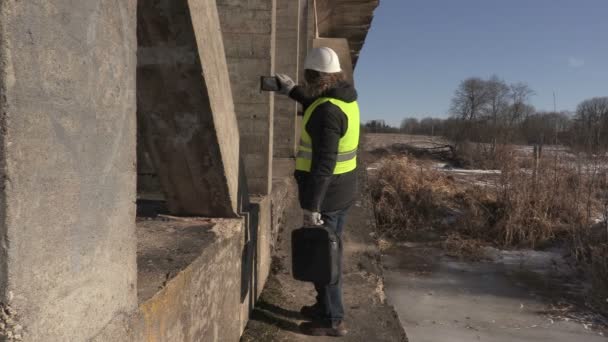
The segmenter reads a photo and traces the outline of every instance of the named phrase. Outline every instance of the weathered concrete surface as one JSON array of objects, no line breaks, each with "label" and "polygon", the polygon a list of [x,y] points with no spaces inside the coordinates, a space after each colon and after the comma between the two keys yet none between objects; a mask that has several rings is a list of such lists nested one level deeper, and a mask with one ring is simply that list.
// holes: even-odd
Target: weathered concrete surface
[{"label": "weathered concrete surface", "polygon": [[148,151],[154,162],[171,211],[175,214],[217,217],[237,217],[239,157],[239,136],[234,111],[217,10],[214,1],[190,0],[167,0],[157,1],[143,0],[138,3],[138,39],[139,43],[138,62],[138,116],[143,139]]},{"label": "weathered concrete surface", "polygon": [[[177,274],[168,274],[159,291],[141,304],[138,311],[128,315],[120,315],[91,341],[95,342],[118,341],[122,342],[167,341],[175,342],[184,341],[237,341],[240,336],[239,321],[237,313],[240,306],[241,280],[241,254],[243,231],[243,219],[220,219],[188,218],[190,219],[165,220],[165,225],[158,221],[152,225],[156,228],[147,233],[158,236],[158,244],[166,246],[176,243],[184,243],[183,238],[177,231],[196,237],[194,242],[189,240],[187,249],[191,250],[192,244],[197,245],[196,256],[192,262],[179,270]],[[164,272],[168,268],[158,259],[164,255],[164,251],[154,251],[154,243],[149,242],[140,245],[139,259],[153,260]],[[140,273],[149,273],[150,267],[139,265]],[[140,228],[147,229],[152,227],[149,223]],[[166,232],[162,234],[157,234],[164,228]]]},{"label": "weathered concrete surface", "polygon": [[142,135],[141,129],[138,129],[137,142],[141,142],[137,144],[137,198],[144,198],[148,199],[153,198],[159,198],[164,199],[165,197],[159,177],[151,157],[146,148],[143,142],[144,137]]},{"label": "weathered concrete surface", "polygon": [[328,47],[334,50],[338,56],[340,61],[340,65],[348,81],[352,84],[354,84],[354,74],[353,65],[351,57],[351,51],[347,40],[343,38],[318,38],[313,40],[313,48]]},{"label": "weathered concrete surface", "polygon": [[353,66],[355,66],[362,48],[373,18],[373,13],[379,3],[379,0],[316,0],[319,37],[344,38],[348,40],[351,52]]},{"label": "weathered concrete surface", "polygon": [[306,40],[307,52],[312,48],[313,40],[319,37],[318,32],[319,34],[317,22],[318,18],[317,13],[317,3],[313,1],[308,1],[306,22],[306,30],[307,34],[306,36]]},{"label": "weathered concrete surface", "polygon": [[237,1],[231,0],[217,0],[224,42],[240,135],[240,150],[244,163],[249,189],[252,194],[266,195],[270,193],[272,180],[273,128],[274,106],[274,94],[270,92],[260,92],[260,76],[274,74],[276,0]]},{"label": "weathered concrete surface", "polygon": [[[299,2],[300,6],[299,11],[299,19],[298,38],[299,42],[298,51],[298,77],[297,75],[299,81],[304,80],[304,64],[307,53],[309,49],[308,40],[309,42],[309,1],[305,0],[300,0]],[[295,141],[299,141],[299,139]]]},{"label": "weathered concrete surface", "polygon": [[[374,223],[370,205],[366,196],[362,196],[349,213],[345,229],[345,246],[344,293],[346,320],[350,333],[339,340],[364,342],[371,341],[408,341],[393,308],[384,302],[382,270],[379,264],[380,255],[375,243],[370,234],[374,229]],[[301,226],[301,212],[296,202],[294,207],[286,212],[291,214],[284,217],[287,221],[278,239],[278,245],[273,266],[273,273],[270,277],[244,334],[242,340],[246,342],[252,341],[334,341],[336,338],[305,336],[299,332],[298,325],[303,319],[299,313],[300,306],[313,304],[314,300],[314,290],[311,284],[296,281],[291,277],[290,238],[292,229]]]},{"label": "weathered concrete surface", "polygon": [[297,199],[294,181],[290,179],[275,180],[275,187],[271,195],[253,198],[250,209],[244,219],[223,219],[160,217],[145,220],[140,218],[138,225],[138,263],[139,279],[148,283],[138,284],[141,304],[138,311],[117,316],[109,325],[94,338],[93,342],[120,341],[174,341],[238,341],[265,283],[270,270],[272,252],[278,235],[277,231],[286,224],[285,215],[292,215]]},{"label": "weathered concrete surface", "polygon": [[191,264],[166,284],[164,288],[151,299],[143,303],[140,308],[144,321],[144,341],[237,341],[240,335],[239,320],[235,319],[235,313],[240,301],[239,294],[241,290],[240,273],[242,226],[242,220],[226,220],[222,222],[217,222],[212,232],[217,239],[203,248],[199,257]]},{"label": "weathered concrete surface", "polygon": [[136,278],[134,221],[135,215],[135,70],[136,66],[135,1],[82,0],[78,1],[57,0],[52,2],[34,0],[30,1],[0,1],[0,112],[2,184],[1,190],[0,257],[0,301],[13,309],[12,319],[22,327],[21,332],[11,323],[3,329],[21,334],[24,341],[83,341],[91,337],[119,313],[136,309]]},{"label": "weathered concrete surface", "polygon": [[241,291],[239,317],[239,332],[243,332],[256,301],[260,294],[265,283],[270,265],[269,250],[269,233],[271,229],[270,212],[270,198],[267,196],[253,197],[251,203],[251,208],[246,219],[245,230],[242,243],[243,247],[241,261]]},{"label": "weathered concrete surface", "polygon": [[[302,16],[300,12],[302,0],[277,0],[276,26],[276,72],[288,74],[298,83],[299,79],[300,54],[305,54],[300,52],[300,45],[299,41],[301,24],[300,23]],[[297,103],[291,99],[285,96],[275,96],[274,137],[274,158],[288,158],[295,156],[296,144],[296,133]]]},{"label": "weathered concrete surface", "polygon": [[188,218],[167,220],[163,217],[147,218],[137,218],[137,241],[138,245],[137,252],[138,276],[138,300],[140,304],[150,299],[171,279],[177,274],[191,264],[201,255],[202,251],[217,241],[217,234],[212,230],[216,224],[214,220],[200,218],[194,219]]},{"label": "weathered concrete surface", "polygon": [[[285,173],[290,172],[286,177],[276,177],[273,180],[273,191],[271,195],[271,216],[272,224],[270,234],[270,247],[271,255],[276,250],[280,232],[283,229],[287,229],[289,228],[286,216],[290,215],[292,210],[290,206],[296,202],[297,190],[295,182],[293,178],[293,159],[288,159],[291,165],[286,169],[289,171],[279,171]],[[296,210],[299,215],[300,211],[299,208]]]},{"label": "weathered concrete surface", "polygon": [[241,319],[240,333],[244,330],[256,303],[264,288],[271,270],[272,258],[278,237],[278,231],[284,228],[285,217],[292,214],[297,195],[295,181],[290,178],[275,179],[273,190],[270,196],[253,197],[251,209],[249,213],[248,226],[244,236],[243,261],[241,265],[242,278]]}]

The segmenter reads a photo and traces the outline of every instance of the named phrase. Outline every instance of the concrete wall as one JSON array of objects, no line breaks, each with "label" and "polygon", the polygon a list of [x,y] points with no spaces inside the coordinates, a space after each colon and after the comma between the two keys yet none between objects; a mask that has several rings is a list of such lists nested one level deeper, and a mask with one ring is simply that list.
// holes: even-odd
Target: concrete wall
[{"label": "concrete wall", "polygon": [[140,0],[138,4],[138,115],[142,140],[154,162],[171,212],[178,215],[195,215],[217,217],[237,217],[239,150],[239,138],[232,100],[217,11],[212,2],[200,0]]},{"label": "concrete wall", "polygon": [[274,107],[274,93],[260,92],[260,76],[274,74],[276,0],[237,1],[233,0],[217,0],[224,41],[240,135],[241,156],[243,157],[250,192],[256,194],[270,194],[272,181],[273,125]]},{"label": "concrete wall", "polygon": [[0,1],[0,101],[1,163],[2,169],[0,242],[0,302],[11,307],[11,323],[4,319],[1,335],[20,333],[25,341],[84,341],[99,331],[119,312],[136,309],[136,256],[134,230],[135,208],[135,116],[136,20],[135,1],[83,0],[76,1],[60,0],[52,1],[32,0],[28,1]]}]

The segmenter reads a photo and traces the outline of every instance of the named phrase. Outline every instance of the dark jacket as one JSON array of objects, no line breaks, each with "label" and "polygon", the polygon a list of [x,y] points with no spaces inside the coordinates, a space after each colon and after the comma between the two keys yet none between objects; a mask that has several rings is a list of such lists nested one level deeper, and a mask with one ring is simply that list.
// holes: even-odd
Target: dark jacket
[{"label": "dark jacket", "polygon": [[[313,152],[311,172],[295,171],[295,177],[298,183],[300,204],[302,208],[312,211],[329,212],[348,208],[354,202],[357,191],[357,181],[356,170],[343,174],[337,175],[333,174],[337,158],[339,141],[346,133],[348,126],[348,120],[344,112],[337,106],[329,102],[325,102],[316,108],[306,126],[306,130],[311,135]],[[342,83],[319,96],[333,98],[347,102],[357,101],[357,93],[353,86],[347,83]],[[290,93],[290,97],[302,104],[305,110],[317,99],[307,95],[303,87],[298,86]]]}]

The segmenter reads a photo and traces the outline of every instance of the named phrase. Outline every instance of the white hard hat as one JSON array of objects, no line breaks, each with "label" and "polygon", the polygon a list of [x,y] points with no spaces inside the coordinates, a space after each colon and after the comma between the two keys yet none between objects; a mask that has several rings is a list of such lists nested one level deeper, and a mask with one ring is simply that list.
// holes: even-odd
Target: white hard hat
[{"label": "white hard hat", "polygon": [[305,61],[304,68],[320,72],[327,73],[337,73],[342,71],[340,65],[339,58],[335,51],[330,48],[326,47],[319,48],[313,48],[308,54]]}]

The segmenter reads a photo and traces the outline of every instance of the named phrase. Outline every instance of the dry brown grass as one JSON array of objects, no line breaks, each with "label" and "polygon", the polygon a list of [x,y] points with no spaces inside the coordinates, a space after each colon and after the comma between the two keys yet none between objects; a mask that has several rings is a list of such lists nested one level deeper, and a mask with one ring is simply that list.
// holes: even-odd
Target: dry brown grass
[{"label": "dry brown grass", "polygon": [[590,305],[596,308],[601,312],[608,313],[608,225],[604,222],[588,229],[575,232],[572,239],[574,240],[573,246],[575,255],[577,259],[590,276],[592,288],[592,294],[589,298]]},{"label": "dry brown grass", "polygon": [[407,157],[390,157],[384,159],[371,185],[377,221],[382,233],[397,238],[403,238],[418,231],[430,229],[436,224],[435,220],[445,217],[449,212],[449,205],[456,190],[452,183],[440,173],[422,165],[416,163]]},{"label": "dry brown grass", "polygon": [[[473,183],[463,183],[414,159],[406,157],[391,157],[385,158],[371,183],[372,193],[379,228],[383,234],[396,238],[414,239],[427,236],[442,236],[443,246],[454,255],[469,259],[482,259],[481,246],[489,244],[504,248],[525,247],[538,247],[555,241],[568,242],[583,267],[588,270],[594,283],[595,302],[604,312],[608,312],[608,229],[594,235],[590,228],[602,209],[603,195],[608,189],[607,176],[598,163],[580,159],[578,163],[572,163],[572,158],[564,159],[557,155],[549,156],[537,162],[520,161],[510,148],[504,148],[496,158],[496,165],[500,165],[501,174],[488,180],[489,186],[480,186]],[[520,165],[533,165],[532,169],[523,169]]]},{"label": "dry brown grass", "polygon": [[597,194],[591,193],[587,196],[589,178],[578,173],[575,167],[558,161],[541,160],[536,169],[521,169],[510,163],[503,164],[501,175],[497,180],[494,187],[499,212],[494,228],[499,243],[504,246],[526,245],[534,247],[541,243],[548,242],[573,230],[590,225],[593,214],[598,209]]}]

